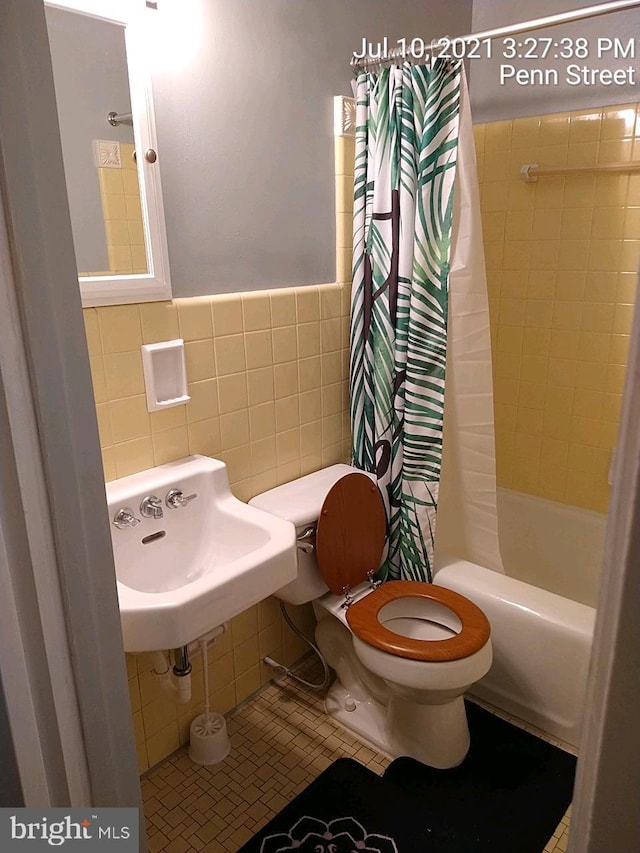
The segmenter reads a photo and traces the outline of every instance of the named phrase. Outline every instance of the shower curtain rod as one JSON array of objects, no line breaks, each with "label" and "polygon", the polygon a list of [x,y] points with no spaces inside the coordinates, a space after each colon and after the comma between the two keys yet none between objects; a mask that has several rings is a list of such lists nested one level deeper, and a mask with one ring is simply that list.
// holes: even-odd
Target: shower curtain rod
[{"label": "shower curtain rod", "polygon": [[[449,42],[462,42],[490,40],[511,36],[530,31],[583,20],[624,10],[640,7],[640,0],[613,0],[613,1],[527,21],[515,24],[458,37],[450,37]],[[390,50],[384,57],[374,58],[365,57],[363,58],[352,56],[351,65],[354,70],[381,65],[400,59],[410,58],[411,52],[405,46]],[[428,45],[420,40],[420,49],[433,53],[443,49],[443,45],[439,45],[437,40]],[[410,45],[410,39],[405,41]]]}]

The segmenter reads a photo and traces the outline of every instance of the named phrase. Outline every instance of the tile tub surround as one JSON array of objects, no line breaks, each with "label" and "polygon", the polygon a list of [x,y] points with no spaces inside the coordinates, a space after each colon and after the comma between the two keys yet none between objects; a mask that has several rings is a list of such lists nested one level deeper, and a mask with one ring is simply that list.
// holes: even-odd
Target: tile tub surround
[{"label": "tile tub surround", "polygon": [[497,471],[499,486],[605,513],[609,500],[608,470],[617,435],[640,250],[640,174],[581,175],[540,177],[536,183],[524,183],[518,175],[522,164],[537,163],[543,166],[592,164],[640,159],[640,116],[637,103],[585,111],[538,116],[475,126],[493,344]]},{"label": "tile tub surround", "polygon": [[[480,188],[491,323],[494,378],[497,473],[500,486],[600,512],[607,511],[609,495],[607,477],[612,449],[616,443],[640,248],[640,174],[553,176],[525,184],[519,174],[522,164],[573,165],[640,159],[640,113],[637,103],[583,111],[531,117],[474,125]],[[336,138],[338,268],[350,258],[352,205],[349,189],[353,173],[353,139],[346,137]]]}]

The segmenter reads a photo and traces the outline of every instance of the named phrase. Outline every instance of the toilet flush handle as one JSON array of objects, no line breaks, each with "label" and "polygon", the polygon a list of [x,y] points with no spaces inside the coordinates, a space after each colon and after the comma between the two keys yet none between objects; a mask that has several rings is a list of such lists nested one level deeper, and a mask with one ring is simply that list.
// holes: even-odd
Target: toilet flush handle
[{"label": "toilet flush handle", "polygon": [[314,550],[314,544],[310,540],[315,536],[316,532],[315,526],[309,526],[297,537],[296,542],[298,549],[306,553],[312,553]]}]

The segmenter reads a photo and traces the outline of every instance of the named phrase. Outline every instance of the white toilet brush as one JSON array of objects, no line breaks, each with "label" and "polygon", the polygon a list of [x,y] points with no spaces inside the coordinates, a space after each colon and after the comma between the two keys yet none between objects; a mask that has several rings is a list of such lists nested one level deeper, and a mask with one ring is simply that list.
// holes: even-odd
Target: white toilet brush
[{"label": "white toilet brush", "polygon": [[207,646],[207,642],[203,639],[201,643],[205,705],[204,713],[195,717],[190,726],[190,737],[189,756],[194,763],[202,765],[209,765],[221,762],[226,758],[230,751],[231,746],[227,731],[226,720],[222,714],[210,711]]}]

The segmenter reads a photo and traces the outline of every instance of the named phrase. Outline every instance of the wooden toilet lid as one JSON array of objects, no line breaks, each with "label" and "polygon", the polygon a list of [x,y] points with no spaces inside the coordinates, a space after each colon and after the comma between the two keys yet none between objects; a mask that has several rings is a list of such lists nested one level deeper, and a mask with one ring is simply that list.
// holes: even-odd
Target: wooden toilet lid
[{"label": "wooden toilet lid", "polygon": [[[490,625],[483,611],[463,596],[449,589],[427,583],[412,581],[388,581],[348,608],[346,618],[353,633],[364,642],[381,650],[397,656],[422,661],[440,662],[458,660],[470,656],[480,650],[490,638]],[[411,597],[433,600],[445,605],[457,616],[463,626],[456,636],[442,640],[423,640],[402,636],[390,630],[380,623],[378,614],[382,607],[392,601]]]},{"label": "wooden toilet lid", "polygon": [[332,593],[338,595],[343,593],[345,587],[352,588],[366,580],[368,571],[377,571],[380,565],[386,536],[386,515],[381,495],[375,483],[366,474],[354,472],[345,476],[336,482],[325,498],[318,520],[316,538],[316,553],[319,570]]}]

